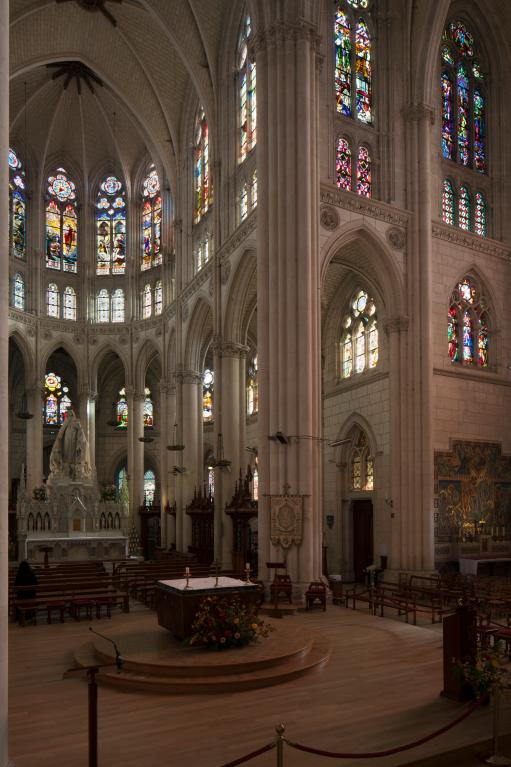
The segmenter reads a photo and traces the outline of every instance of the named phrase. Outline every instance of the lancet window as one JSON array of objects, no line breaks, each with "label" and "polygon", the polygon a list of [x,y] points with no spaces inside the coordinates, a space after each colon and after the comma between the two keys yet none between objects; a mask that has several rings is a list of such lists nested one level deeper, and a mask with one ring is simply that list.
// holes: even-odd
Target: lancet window
[{"label": "lancet window", "polygon": [[96,271],[97,275],[118,274],[124,274],[126,266],[126,205],[125,194],[122,183],[115,176],[110,175],[100,185],[96,205]]},{"label": "lancet window", "polygon": [[350,302],[349,309],[342,321],[342,333],[340,343],[340,378],[345,379],[377,366],[379,352],[378,327],[375,301],[362,289],[357,289]]},{"label": "lancet window", "polygon": [[474,367],[487,368],[489,363],[489,319],[485,301],[475,280],[468,274],[458,284],[452,294],[447,321],[447,334],[448,354],[452,363]]},{"label": "lancet window", "polygon": [[251,21],[249,16],[245,16],[240,33],[237,51],[238,108],[239,134],[239,151],[238,158],[240,163],[244,161],[248,154],[254,147],[256,143],[256,64],[249,58],[248,47],[251,34]]},{"label": "lancet window", "polygon": [[150,389],[147,387],[145,387],[145,395],[143,411],[144,428],[152,428],[154,425],[154,410],[152,398]]},{"label": "lancet window", "polygon": [[447,225],[456,226],[462,229],[473,232],[482,237],[487,237],[487,206],[483,193],[478,191],[473,195],[468,185],[462,184],[457,191],[450,179],[444,179],[442,187],[442,219]]},{"label": "lancet window", "polygon": [[72,403],[69,394],[69,389],[67,385],[62,382],[62,378],[53,372],[48,372],[45,376],[44,396],[43,419],[44,425],[55,426],[59,426],[64,422],[67,412],[72,408]]},{"label": "lancet window", "polygon": [[372,191],[372,166],[370,152],[368,147],[364,145],[359,146],[356,151],[352,151],[350,139],[342,136],[337,140],[336,155],[336,183],[338,187],[347,191],[353,191],[362,196],[367,197],[371,197]]},{"label": "lancet window", "polygon": [[152,290],[150,284],[146,284],[143,289],[142,294],[142,319],[150,318],[152,313]]},{"label": "lancet window", "polygon": [[258,412],[258,372],[257,355],[254,355],[248,364],[247,373],[246,402],[246,411],[248,416],[253,415]]},{"label": "lancet window", "polygon": [[73,273],[77,272],[77,236],[78,220],[76,204],[76,191],[74,183],[63,168],[58,168],[55,175],[48,178],[46,216],[46,267]]},{"label": "lancet window", "polygon": [[162,280],[157,280],[155,284],[154,291],[154,307],[155,315],[161,315],[163,308],[163,289]]},{"label": "lancet window", "polygon": [[154,504],[156,489],[156,479],[154,471],[147,469],[144,474],[144,506],[153,506]]},{"label": "lancet window", "polygon": [[360,428],[357,434],[351,451],[349,463],[350,471],[350,481],[351,489],[355,491],[370,491],[374,490],[374,459],[371,455],[366,434]]},{"label": "lancet window", "polygon": [[334,28],[335,70],[335,92],[337,112],[341,116],[354,118],[367,125],[373,122],[372,86],[373,64],[373,49],[368,8],[369,0],[343,0],[336,5]]},{"label": "lancet window", "polygon": [[209,145],[209,132],[207,118],[201,105],[198,110],[195,122],[194,147],[194,222],[197,224],[209,209],[211,202],[210,168]]},{"label": "lancet window", "polygon": [[26,198],[26,188],[25,173],[20,159],[15,151],[9,147],[8,161],[9,165],[9,238],[10,254],[17,258],[26,259],[26,237],[27,221]]},{"label": "lancet window", "polygon": [[162,214],[162,201],[160,183],[158,174],[154,166],[148,174],[143,183],[142,198],[142,256],[141,271],[160,265],[162,261],[161,238]]},{"label": "lancet window", "polygon": [[214,382],[214,372],[208,368],[204,371],[203,378],[203,391],[202,398],[203,422],[209,422],[213,421],[213,404]]},{"label": "lancet window", "polygon": [[128,419],[128,404],[126,398],[126,391],[124,386],[119,392],[118,399],[116,405],[116,418],[117,424],[116,428],[122,430],[127,429]]},{"label": "lancet window", "polygon": [[25,308],[25,281],[22,273],[16,273],[12,282],[12,296],[11,303],[13,307],[17,309],[24,310]]}]

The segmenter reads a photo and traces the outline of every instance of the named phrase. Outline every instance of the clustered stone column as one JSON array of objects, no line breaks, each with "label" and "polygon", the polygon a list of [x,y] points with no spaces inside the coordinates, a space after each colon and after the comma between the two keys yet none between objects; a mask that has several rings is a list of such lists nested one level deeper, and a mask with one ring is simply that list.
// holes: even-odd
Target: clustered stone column
[{"label": "clustered stone column", "polygon": [[27,404],[29,411],[33,416],[27,423],[26,442],[26,480],[27,490],[30,492],[42,483],[43,471],[43,424],[41,414],[41,387],[36,385],[27,391]]},{"label": "clustered stone column", "polygon": [[[202,389],[202,376],[196,371],[179,371],[175,374],[179,393],[178,398],[178,411],[180,428],[179,441],[186,446],[184,450],[176,455],[176,464],[178,468],[184,466],[187,474],[176,474],[176,500],[177,504],[176,521],[176,549],[182,551],[187,551],[191,541],[191,520],[185,512],[185,505],[192,497],[194,490],[202,478],[201,474],[202,460],[202,419],[201,415]],[[183,456],[181,462],[178,456]]]}]

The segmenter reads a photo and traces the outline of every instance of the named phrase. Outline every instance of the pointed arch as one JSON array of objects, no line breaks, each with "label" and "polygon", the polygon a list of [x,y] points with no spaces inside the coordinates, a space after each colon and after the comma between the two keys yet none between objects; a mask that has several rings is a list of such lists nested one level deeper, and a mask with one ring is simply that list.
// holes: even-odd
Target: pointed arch
[{"label": "pointed arch", "polygon": [[143,392],[146,384],[146,378],[147,370],[153,362],[158,364],[160,373],[159,378],[161,378],[162,364],[161,355],[161,351],[153,340],[148,338],[144,343],[138,353],[135,363],[135,369],[134,382],[136,390]]},{"label": "pointed arch", "polygon": [[244,252],[231,280],[223,325],[225,338],[235,343],[246,344],[249,322],[257,301],[257,265],[256,254],[254,250],[250,249]]},{"label": "pointed arch", "polygon": [[[364,432],[367,437],[370,455],[374,457],[381,451],[378,444],[374,431],[368,420],[361,414],[357,411],[351,413],[338,430],[336,437],[334,441],[339,441],[349,440],[358,431]],[[353,446],[351,441],[334,448],[335,461],[339,464],[346,463]]]},{"label": "pointed arch", "polygon": [[110,354],[118,358],[123,367],[124,379],[126,385],[132,382],[132,377],[129,365],[127,359],[119,347],[115,347],[109,343],[100,347],[95,353],[89,363],[90,386],[95,392],[97,389],[97,385],[99,370],[106,357]]},{"label": "pointed arch", "polygon": [[185,346],[185,369],[199,372],[203,369],[205,355],[212,339],[213,333],[213,317],[211,305],[202,297],[199,297],[191,314],[187,330]]},{"label": "pointed arch", "polygon": [[22,357],[24,370],[25,386],[28,387],[33,381],[36,374],[34,355],[25,336],[16,328],[9,330],[9,340],[12,340],[16,346]]}]

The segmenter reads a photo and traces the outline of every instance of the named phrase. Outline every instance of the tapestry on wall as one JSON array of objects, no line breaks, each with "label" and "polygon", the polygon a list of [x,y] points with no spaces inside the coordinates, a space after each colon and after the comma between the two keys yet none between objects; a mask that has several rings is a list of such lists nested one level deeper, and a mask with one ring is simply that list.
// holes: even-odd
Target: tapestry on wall
[{"label": "tapestry on wall", "polygon": [[498,533],[504,535],[506,528],[511,529],[511,456],[502,456],[500,444],[454,441],[451,452],[436,452],[434,460],[435,470],[435,493],[438,499],[438,510],[435,533],[437,538],[450,537],[485,530],[489,533],[498,527]]}]

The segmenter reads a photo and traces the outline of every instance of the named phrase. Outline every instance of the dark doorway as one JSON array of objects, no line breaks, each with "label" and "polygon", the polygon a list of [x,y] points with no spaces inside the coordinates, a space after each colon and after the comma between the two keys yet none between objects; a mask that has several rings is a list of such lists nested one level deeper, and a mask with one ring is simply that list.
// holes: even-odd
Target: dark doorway
[{"label": "dark doorway", "polygon": [[373,563],[373,505],[371,500],[367,499],[353,501],[352,505],[353,513],[353,557],[355,578],[356,582],[362,582],[365,580],[364,569],[369,565]]}]

